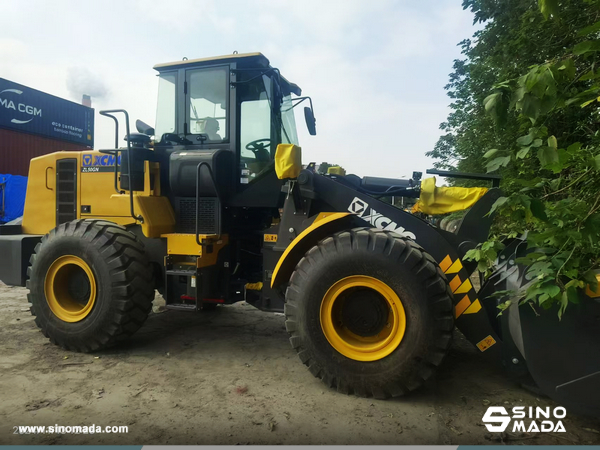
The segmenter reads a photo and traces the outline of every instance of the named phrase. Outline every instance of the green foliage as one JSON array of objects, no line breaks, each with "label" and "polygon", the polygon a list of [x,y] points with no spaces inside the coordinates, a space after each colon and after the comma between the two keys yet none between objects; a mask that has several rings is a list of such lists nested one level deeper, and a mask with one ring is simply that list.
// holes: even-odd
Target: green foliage
[{"label": "green foliage", "polygon": [[[454,69],[446,88],[451,99],[451,113],[440,127],[444,134],[428,155],[436,159],[435,167],[466,172],[485,172],[488,161],[482,155],[489,149],[508,150],[507,145],[526,133],[527,127],[523,125],[511,102],[519,100],[519,108],[532,112],[534,117],[539,103],[547,110],[551,107],[552,79],[553,74],[540,67],[539,74],[532,68],[549,61],[569,59],[574,46],[585,41],[595,40],[598,36],[591,28],[587,35],[579,34],[600,20],[597,5],[583,0],[560,0],[559,14],[546,20],[538,7],[538,0],[463,0],[463,7],[473,12],[476,21],[484,26],[473,37],[460,43],[464,59],[454,61]],[[559,140],[564,137],[587,144],[587,136],[583,128],[590,125],[589,114],[582,111],[557,111],[544,123]],[[539,79],[534,91],[539,95],[546,85],[547,97],[540,99],[521,90],[522,95],[512,96],[518,86],[519,78],[530,73],[529,84]],[[560,72],[578,70],[578,75],[600,76],[600,67],[584,72],[567,62]],[[504,177],[515,177],[519,175],[511,165],[499,165],[498,169]],[[477,185],[477,181],[455,180],[458,185]],[[557,2],[545,2],[551,14]],[[568,89],[579,89],[579,81]],[[501,127],[495,125],[495,119],[502,123]],[[590,94],[585,100],[597,99]],[[504,106],[513,107],[508,112]],[[486,107],[492,114],[486,113]]]},{"label": "green foliage", "polygon": [[498,255],[498,252],[502,250],[504,246],[500,241],[489,241],[485,242],[476,249],[469,250],[466,255],[466,259],[471,259],[478,262],[478,270],[488,276],[491,272],[492,266]]},{"label": "green foliage", "polygon": [[449,89],[454,111],[442,128],[449,133],[442,137],[430,155],[440,159],[438,165],[466,171],[485,167],[488,172],[501,171],[505,196],[498,199],[491,209],[497,213],[493,238],[468,253],[468,257],[477,261],[480,271],[488,273],[505,238],[525,235],[529,254],[517,262],[528,266],[526,277],[531,283],[519,296],[520,302],[534,302],[546,310],[557,304],[560,317],[568,305],[579,301],[579,291],[589,285],[594,289],[597,283],[594,271],[600,264],[600,135],[598,131],[600,96],[600,71],[597,66],[600,58],[600,0],[539,0],[537,6],[533,0],[466,0],[462,3],[474,12],[477,20],[487,24],[477,35],[477,45],[462,45],[466,60],[456,62]]}]

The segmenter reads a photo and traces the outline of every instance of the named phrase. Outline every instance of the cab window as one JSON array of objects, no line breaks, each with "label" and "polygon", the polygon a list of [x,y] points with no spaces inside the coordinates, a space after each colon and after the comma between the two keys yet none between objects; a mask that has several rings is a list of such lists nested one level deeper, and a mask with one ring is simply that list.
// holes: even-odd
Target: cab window
[{"label": "cab window", "polygon": [[273,144],[271,103],[270,99],[271,81],[267,76],[255,77],[252,82],[246,83],[240,83],[237,92],[240,103],[240,163],[241,175],[240,182],[244,184],[251,183],[262,172],[267,169],[272,160],[272,156],[277,143]]},{"label": "cab window", "polygon": [[228,140],[227,112],[228,106],[228,84],[227,80],[228,72],[227,68],[213,68],[187,71],[186,76],[188,87],[188,110],[187,114],[188,134],[198,135],[202,134],[206,136],[208,142],[222,142]]},{"label": "cab window", "polygon": [[165,73],[160,75],[159,82],[156,121],[155,134],[159,141],[165,133],[176,133],[176,101],[177,73]]}]

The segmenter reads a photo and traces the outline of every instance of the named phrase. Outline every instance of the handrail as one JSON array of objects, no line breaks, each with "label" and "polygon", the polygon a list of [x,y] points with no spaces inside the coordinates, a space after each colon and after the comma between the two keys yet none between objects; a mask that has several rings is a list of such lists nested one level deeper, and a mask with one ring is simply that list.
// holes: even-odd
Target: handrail
[{"label": "handrail", "polygon": [[130,204],[130,215],[136,220],[144,224],[144,218],[140,215],[136,215],[134,210],[133,193],[132,187],[133,187],[131,172],[131,152],[130,135],[129,116],[126,110],[122,109],[116,109],[114,110],[106,110],[100,111],[100,114],[112,118],[115,122],[116,129],[115,140],[115,149],[116,153],[115,162],[115,188],[120,195],[120,192],[117,188],[117,174],[118,152],[123,150],[118,150],[118,121],[116,117],[111,114],[116,113],[123,113],[126,121],[127,150],[128,168],[128,176]]},{"label": "handrail", "polygon": [[114,175],[114,189],[118,195],[124,194],[124,192],[119,189],[118,184],[118,167],[117,169],[118,161],[119,148],[118,141],[118,132],[119,126],[117,118],[107,113],[109,111],[100,111],[100,114],[110,118],[114,120],[115,124],[115,151],[107,150],[99,150],[100,153],[115,154]]}]

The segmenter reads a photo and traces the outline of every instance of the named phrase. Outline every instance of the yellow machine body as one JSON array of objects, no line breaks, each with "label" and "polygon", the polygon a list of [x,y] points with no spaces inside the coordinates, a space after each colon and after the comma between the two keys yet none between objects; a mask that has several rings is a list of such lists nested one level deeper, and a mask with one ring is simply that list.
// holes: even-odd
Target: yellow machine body
[{"label": "yellow machine body", "polygon": [[62,160],[76,160],[75,181],[75,198],[72,203],[75,210],[73,219],[104,219],[120,225],[140,224],[145,237],[157,238],[164,234],[172,233],[175,228],[175,215],[168,198],[161,196],[159,167],[157,163],[145,161],[145,187],[143,191],[135,191],[133,196],[135,212],[144,218],[142,224],[131,216],[129,192],[117,193],[115,189],[114,174],[114,156],[94,151],[83,152],[58,152],[31,159],[22,228],[24,234],[45,234],[57,226],[57,209],[61,200],[57,192],[60,182],[57,176],[57,164]]}]

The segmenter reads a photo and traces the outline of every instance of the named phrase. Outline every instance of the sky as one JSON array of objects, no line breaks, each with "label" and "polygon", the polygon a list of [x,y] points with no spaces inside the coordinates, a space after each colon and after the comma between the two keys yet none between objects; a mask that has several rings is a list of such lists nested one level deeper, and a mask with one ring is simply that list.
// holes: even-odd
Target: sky
[{"label": "sky", "polygon": [[229,54],[261,51],[285,77],[302,88],[304,94],[312,97],[317,124],[317,136],[308,135],[301,110],[296,118],[304,164],[324,161],[342,166],[351,174],[403,178],[432,167],[433,161],[424,155],[434,147],[440,135],[439,125],[448,116],[450,100],[444,90],[454,60],[461,57],[458,43],[475,32],[472,13],[461,9],[462,0],[245,0],[105,0],[101,1],[61,0],[0,0],[0,77],[80,103],[82,93],[90,93],[95,111],[95,149],[114,147],[114,126],[111,120],[98,115],[98,110],[123,108],[129,111],[134,129],[135,118],[154,125],[158,81],[153,66],[159,63]]}]

